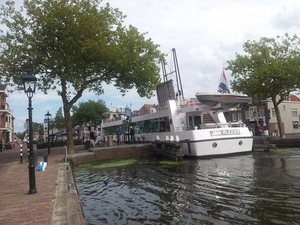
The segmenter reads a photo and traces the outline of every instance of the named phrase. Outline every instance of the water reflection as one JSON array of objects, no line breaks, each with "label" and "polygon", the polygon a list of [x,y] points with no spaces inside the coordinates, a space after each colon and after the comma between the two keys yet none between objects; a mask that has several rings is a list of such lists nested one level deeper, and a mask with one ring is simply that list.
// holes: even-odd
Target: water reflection
[{"label": "water reflection", "polygon": [[[80,165],[74,169],[74,175],[83,208],[88,224],[173,224],[300,224],[300,218],[300,165],[300,154],[297,150],[288,152],[264,153],[264,152],[225,158],[199,159],[187,159],[185,164],[168,166],[159,163],[159,159],[151,158],[141,158],[134,164],[120,167],[99,169],[95,166],[104,162],[99,162],[92,164]],[[108,185],[103,184],[103,180],[108,180]]]}]

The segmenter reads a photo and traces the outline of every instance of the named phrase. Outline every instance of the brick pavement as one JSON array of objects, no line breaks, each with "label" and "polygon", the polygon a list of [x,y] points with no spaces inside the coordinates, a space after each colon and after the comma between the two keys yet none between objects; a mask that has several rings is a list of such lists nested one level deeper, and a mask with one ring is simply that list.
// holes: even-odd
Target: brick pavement
[{"label": "brick pavement", "polygon": [[[20,163],[20,147],[18,146],[12,149],[0,153],[0,208],[0,224],[15,225],[20,224],[24,225],[33,224],[68,224],[68,222],[64,222],[60,223],[57,219],[53,219],[55,208],[55,200],[56,196],[61,196],[64,192],[57,194],[57,187],[60,181],[59,181],[58,177],[60,165],[64,162],[64,148],[55,148],[51,149],[51,153],[48,159],[49,162],[45,171],[35,171],[37,193],[28,195],[29,185],[29,175],[27,149],[23,143],[23,152],[22,163]],[[48,151],[44,149],[35,151],[44,152]],[[43,160],[39,156],[38,161]],[[80,224],[84,224],[84,222],[79,222]]]}]

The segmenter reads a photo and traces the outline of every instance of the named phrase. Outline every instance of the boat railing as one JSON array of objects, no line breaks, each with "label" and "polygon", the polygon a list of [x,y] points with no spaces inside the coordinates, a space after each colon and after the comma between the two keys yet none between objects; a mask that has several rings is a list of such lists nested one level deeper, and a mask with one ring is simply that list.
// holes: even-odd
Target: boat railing
[{"label": "boat railing", "polygon": [[205,123],[207,124],[202,124],[200,125],[200,129],[207,129],[218,128],[218,125],[215,123]]},{"label": "boat railing", "polygon": [[181,131],[185,131],[187,129],[184,127],[174,127],[175,132]]},{"label": "boat railing", "polygon": [[[132,112],[130,117],[132,118],[133,117],[144,115],[151,114],[153,113],[162,111],[167,110],[167,108],[166,106],[164,107],[156,105],[157,106],[154,106],[150,109],[149,109],[142,111],[134,111]],[[102,122],[106,123],[115,122],[115,121],[124,120],[125,118],[126,117],[122,115],[124,114],[120,114],[120,115],[115,117],[107,118]]]},{"label": "boat railing", "polygon": [[246,125],[241,121],[237,121],[239,122],[229,122],[231,128],[232,127],[245,127]]},{"label": "boat railing", "polygon": [[244,123],[240,122],[231,122],[227,123],[210,123],[202,124],[200,125],[200,129],[205,129],[220,128],[237,127],[244,127],[245,125]]}]

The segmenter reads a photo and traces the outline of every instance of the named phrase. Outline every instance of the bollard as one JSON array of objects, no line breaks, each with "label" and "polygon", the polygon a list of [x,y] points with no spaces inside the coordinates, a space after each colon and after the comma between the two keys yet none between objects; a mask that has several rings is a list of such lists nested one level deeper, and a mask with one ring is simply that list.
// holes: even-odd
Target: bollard
[{"label": "bollard", "polygon": [[65,146],[65,159],[64,161],[66,164],[67,160],[67,146]]},{"label": "bollard", "polygon": [[20,164],[22,164],[22,144],[20,144]]},{"label": "bollard", "polygon": [[47,162],[47,165],[49,165],[48,158],[48,154],[46,152],[44,155],[44,162]]},{"label": "bollard", "polygon": [[28,156],[28,161],[29,159],[29,149],[30,151],[29,144],[29,139],[27,142],[27,146]]},{"label": "bollard", "polygon": [[72,191],[72,184],[69,183],[68,186],[68,190],[69,192]]}]

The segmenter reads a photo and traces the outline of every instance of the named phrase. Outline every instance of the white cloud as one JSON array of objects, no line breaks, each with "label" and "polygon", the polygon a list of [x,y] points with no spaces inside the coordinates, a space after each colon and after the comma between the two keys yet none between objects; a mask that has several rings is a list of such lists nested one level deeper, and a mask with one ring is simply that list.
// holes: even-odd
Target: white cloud
[{"label": "white cloud", "polygon": [[[216,91],[222,69],[227,66],[227,61],[235,58],[235,52],[242,53],[242,46],[248,40],[258,40],[262,37],[273,37],[287,33],[291,35],[299,33],[300,29],[300,2],[293,0],[213,0],[203,0],[199,1],[191,0],[154,0],[150,1],[142,0],[106,0],[102,4],[108,2],[114,8],[118,8],[126,15],[125,24],[137,27],[140,32],[148,32],[147,37],[151,38],[155,44],[160,44],[160,50],[164,53],[170,52],[172,48],[176,49],[181,77],[183,85],[185,97],[194,97],[195,93],[201,91]],[[113,106],[124,107],[131,104],[134,109],[139,109],[144,103],[156,103],[156,98],[149,99],[141,98],[132,90],[124,96],[113,87],[105,86],[105,95],[96,97],[93,93],[84,92],[83,96],[78,102],[90,99],[103,99],[109,107]],[[42,123],[45,113],[49,110],[53,116],[62,104],[59,96],[54,91],[47,95],[38,92],[33,98],[34,112],[33,110],[34,121]],[[11,94],[7,100],[13,109],[16,120],[16,131],[22,131],[24,123],[27,117],[27,97],[23,94]],[[226,71],[227,78],[231,80],[230,71]]]}]

